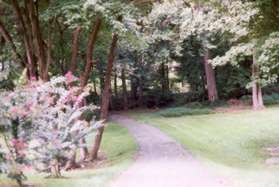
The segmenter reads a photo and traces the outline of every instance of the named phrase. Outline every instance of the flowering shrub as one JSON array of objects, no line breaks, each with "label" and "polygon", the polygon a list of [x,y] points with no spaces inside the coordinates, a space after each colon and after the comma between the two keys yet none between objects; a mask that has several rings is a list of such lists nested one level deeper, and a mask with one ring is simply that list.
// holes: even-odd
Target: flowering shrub
[{"label": "flowering shrub", "polygon": [[79,80],[69,72],[63,77],[57,77],[53,78],[48,82],[30,82],[28,85],[16,88],[13,92],[2,93],[0,101],[0,125],[1,133],[7,141],[2,156],[7,159],[14,158],[12,162],[6,162],[6,165],[1,165],[1,171],[10,174],[12,170],[10,166],[17,168],[18,164],[30,165],[39,172],[50,172],[52,176],[60,177],[60,169],[71,157],[71,153],[77,149],[83,147],[80,140],[97,128],[103,125],[92,117],[90,121],[83,119],[82,115],[89,112],[94,112],[98,107],[86,104],[86,96],[88,96],[90,90],[89,86],[82,89],[79,86]]}]

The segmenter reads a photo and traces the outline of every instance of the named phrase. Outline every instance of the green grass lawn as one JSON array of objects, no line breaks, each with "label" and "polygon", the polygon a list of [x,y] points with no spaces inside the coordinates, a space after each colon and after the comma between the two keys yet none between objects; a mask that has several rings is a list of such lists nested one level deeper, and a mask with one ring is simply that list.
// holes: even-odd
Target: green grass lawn
[{"label": "green grass lawn", "polygon": [[[41,187],[95,187],[104,186],[108,184],[112,179],[114,177],[127,168],[131,164],[133,160],[133,156],[137,149],[136,143],[133,138],[129,135],[127,130],[114,124],[110,123],[106,129],[103,139],[101,149],[105,154],[108,159],[104,165],[99,168],[93,169],[76,170],[69,172],[64,172],[63,175],[67,178],[63,179],[45,179],[46,174],[27,174],[28,180],[26,183],[37,184]],[[0,185],[4,183],[10,183],[10,180],[0,176]],[[93,141],[91,136],[87,140]]]},{"label": "green grass lawn", "polygon": [[279,107],[273,107],[265,110],[256,112],[252,111],[245,111],[237,113],[220,113],[216,114],[175,117],[170,118],[161,116],[158,112],[152,113],[143,113],[134,115],[131,113],[130,115],[141,121],[155,126],[176,139],[186,147],[197,157],[207,164],[217,173],[224,175],[232,180],[232,186],[250,187],[272,187],[279,186],[279,169],[275,166],[266,166],[265,161],[268,157],[264,150],[265,147],[279,145]]}]

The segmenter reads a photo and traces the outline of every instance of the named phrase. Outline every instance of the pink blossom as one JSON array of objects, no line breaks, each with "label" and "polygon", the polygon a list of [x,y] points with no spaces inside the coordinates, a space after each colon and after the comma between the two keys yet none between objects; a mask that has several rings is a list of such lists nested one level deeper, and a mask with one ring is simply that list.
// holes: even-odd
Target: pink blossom
[{"label": "pink blossom", "polygon": [[18,113],[20,110],[20,108],[15,106],[13,107],[11,107],[9,112],[12,113]]},{"label": "pink blossom", "polygon": [[28,101],[25,105],[25,106],[27,110],[31,110],[31,109],[33,106],[34,105],[32,101]]},{"label": "pink blossom", "polygon": [[13,93],[12,91],[8,96],[9,99],[13,98],[15,95],[14,91]]},{"label": "pink blossom", "polygon": [[22,150],[27,147],[26,146],[25,142],[21,139],[15,139],[15,138],[11,140],[11,144],[15,149],[19,151],[20,150]]},{"label": "pink blossom", "polygon": [[75,79],[75,78],[72,72],[70,71],[68,71],[65,75],[67,83],[68,84],[72,83]]},{"label": "pink blossom", "polygon": [[82,95],[81,94],[78,98],[77,96],[76,103],[77,105],[81,107],[82,106],[85,104],[84,101],[84,99]]},{"label": "pink blossom", "polygon": [[21,108],[16,106],[12,106],[14,107],[11,107],[9,111],[12,115],[17,117],[24,118],[28,115],[28,110],[27,112],[25,108]]},{"label": "pink blossom", "polygon": [[32,75],[30,80],[32,81],[36,81],[36,79],[37,81],[36,76],[33,75],[33,77]]}]

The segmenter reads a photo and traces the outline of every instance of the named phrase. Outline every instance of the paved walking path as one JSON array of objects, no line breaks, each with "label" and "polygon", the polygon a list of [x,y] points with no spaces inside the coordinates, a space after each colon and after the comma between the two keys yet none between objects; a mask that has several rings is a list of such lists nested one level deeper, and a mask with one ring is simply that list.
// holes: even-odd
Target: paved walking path
[{"label": "paved walking path", "polygon": [[178,143],[167,135],[162,132],[158,129],[149,125],[143,124],[127,117],[120,115],[112,115],[111,120],[128,129],[130,133],[134,136],[139,146],[139,151],[136,157],[135,163],[126,171],[125,171],[111,183],[110,187],[229,187],[224,178],[217,176],[213,176],[208,170],[208,169],[199,162],[186,150]]}]

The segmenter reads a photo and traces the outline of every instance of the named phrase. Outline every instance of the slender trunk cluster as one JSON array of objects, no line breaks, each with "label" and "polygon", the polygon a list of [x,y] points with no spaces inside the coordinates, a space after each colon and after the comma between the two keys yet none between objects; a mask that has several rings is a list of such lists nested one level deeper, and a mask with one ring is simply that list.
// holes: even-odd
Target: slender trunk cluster
[{"label": "slender trunk cluster", "polygon": [[[37,71],[38,69],[40,78],[45,81],[49,80],[48,75],[48,65],[49,61],[50,49],[46,53],[46,47],[43,39],[39,21],[39,17],[36,3],[32,0],[24,0],[24,7],[20,7],[20,6],[17,0],[12,0],[11,2],[16,16],[19,30],[18,33],[22,36],[23,44],[25,51],[26,58],[25,62],[25,66],[28,71],[28,77],[31,78],[36,77]],[[51,45],[46,46],[50,47]],[[50,42],[50,40],[47,41]]]},{"label": "slender trunk cluster", "polygon": [[39,68],[39,72],[40,78],[44,81],[48,81],[49,77],[48,76],[48,71],[47,67],[48,67],[46,59],[46,53],[43,39],[39,21],[39,16],[35,6],[35,4],[33,0],[27,0],[27,9],[29,14],[30,22],[31,20],[31,25],[32,35],[34,39],[33,41],[35,50],[36,58],[37,56],[37,61]]},{"label": "slender trunk cluster", "polygon": [[259,69],[256,60],[255,55],[253,56],[252,71],[252,76],[254,80],[253,79],[252,86],[252,95],[253,109],[256,110],[260,110],[264,108],[263,98],[262,89],[260,85],[257,81],[256,79],[259,75]]},{"label": "slender trunk cluster", "polygon": [[217,89],[216,85],[215,74],[214,70],[212,66],[209,62],[209,50],[206,50],[205,52],[204,59],[204,63],[206,78],[207,89],[208,95],[208,99],[210,102],[214,102],[214,101],[218,100],[218,96]]}]

